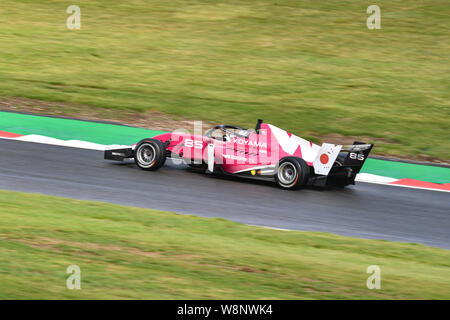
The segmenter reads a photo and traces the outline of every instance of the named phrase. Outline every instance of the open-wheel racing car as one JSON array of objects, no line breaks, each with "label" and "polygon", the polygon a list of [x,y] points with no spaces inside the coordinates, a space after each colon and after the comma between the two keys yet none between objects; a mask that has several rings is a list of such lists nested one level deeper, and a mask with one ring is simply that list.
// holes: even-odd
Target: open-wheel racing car
[{"label": "open-wheel racing car", "polygon": [[264,123],[259,118],[255,130],[251,130],[231,125],[219,125],[212,128],[203,135],[173,132],[161,134],[150,138],[143,139],[133,146],[126,148],[106,150],[104,154],[104,159],[121,161],[133,158],[137,166],[145,170],[156,170],[163,166],[168,157],[182,159],[192,167],[203,170],[208,173],[214,173],[237,176],[246,178],[270,180],[275,182],[281,187],[287,189],[298,189],[307,185],[329,185],[342,187],[354,183],[356,175],[360,170],[374,145],[355,141],[352,145],[337,145],[325,143],[320,146],[292,134],[273,125]]}]

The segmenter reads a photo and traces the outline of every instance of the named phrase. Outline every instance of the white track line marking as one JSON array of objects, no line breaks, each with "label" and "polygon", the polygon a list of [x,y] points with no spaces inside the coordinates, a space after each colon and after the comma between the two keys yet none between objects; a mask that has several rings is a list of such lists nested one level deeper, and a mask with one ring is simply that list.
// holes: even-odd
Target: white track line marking
[{"label": "white track line marking", "polygon": [[26,135],[19,137],[15,138],[11,138],[1,137],[0,138],[12,140],[17,140],[21,141],[38,143],[69,147],[103,151],[108,149],[123,148],[127,148],[131,146],[125,145],[106,145],[94,143],[86,141],[76,140],[66,140],[58,139],[40,135],[30,134],[32,135]]}]

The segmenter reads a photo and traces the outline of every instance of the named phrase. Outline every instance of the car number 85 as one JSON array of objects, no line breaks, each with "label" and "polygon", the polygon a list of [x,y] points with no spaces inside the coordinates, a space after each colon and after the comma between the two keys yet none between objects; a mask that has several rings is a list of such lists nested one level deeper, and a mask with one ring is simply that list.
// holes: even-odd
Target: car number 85
[{"label": "car number 85", "polygon": [[365,155],[361,154],[354,153],[353,152],[349,154],[350,159],[352,159],[362,161],[364,160],[364,156]]},{"label": "car number 85", "polygon": [[191,148],[193,147],[197,149],[202,149],[203,147],[203,142],[201,141],[194,141],[190,139],[185,139],[185,146]]}]

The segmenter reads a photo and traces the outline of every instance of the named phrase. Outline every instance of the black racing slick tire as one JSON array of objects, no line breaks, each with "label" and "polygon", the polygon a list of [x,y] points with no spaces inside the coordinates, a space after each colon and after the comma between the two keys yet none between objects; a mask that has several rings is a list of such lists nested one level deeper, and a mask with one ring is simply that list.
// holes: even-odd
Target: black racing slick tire
[{"label": "black racing slick tire", "polygon": [[302,159],[297,157],[285,157],[279,161],[276,174],[275,175],[275,180],[278,186],[285,189],[295,190],[303,187],[308,183],[310,169],[306,162]]},{"label": "black racing slick tire", "polygon": [[136,146],[134,150],[134,159],[137,166],[143,170],[154,171],[160,168],[164,165],[166,158],[166,154],[165,145],[160,141],[156,139],[148,138],[140,141]]}]

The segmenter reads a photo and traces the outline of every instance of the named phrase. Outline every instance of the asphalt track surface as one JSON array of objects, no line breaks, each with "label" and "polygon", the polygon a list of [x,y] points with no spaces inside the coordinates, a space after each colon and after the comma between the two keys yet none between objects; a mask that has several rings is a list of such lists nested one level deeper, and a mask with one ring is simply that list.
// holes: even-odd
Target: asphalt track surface
[{"label": "asphalt track surface", "polygon": [[418,243],[450,249],[450,193],[362,183],[343,189],[308,189],[293,191],[279,189],[270,183],[228,179],[191,172],[186,166],[173,164],[169,160],[164,167],[155,172],[141,171],[132,162],[120,163],[103,160],[103,152],[34,143],[0,139],[0,189],[44,194],[86,200],[91,200],[191,214],[206,217],[220,217],[248,224],[277,228],[327,232],[356,237]]}]

